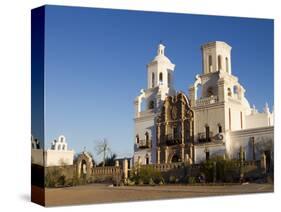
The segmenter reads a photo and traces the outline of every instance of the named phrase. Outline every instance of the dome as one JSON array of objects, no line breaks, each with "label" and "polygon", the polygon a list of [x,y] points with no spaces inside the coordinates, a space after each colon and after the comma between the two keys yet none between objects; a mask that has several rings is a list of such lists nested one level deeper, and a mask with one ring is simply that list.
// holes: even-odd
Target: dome
[{"label": "dome", "polygon": [[157,54],[155,58],[151,61],[154,62],[160,62],[171,63],[170,59],[169,58],[165,56],[165,47],[164,45],[160,43],[158,46]]},{"label": "dome", "polygon": [[171,63],[170,59],[164,55],[157,55],[153,60],[152,62],[162,62]]}]

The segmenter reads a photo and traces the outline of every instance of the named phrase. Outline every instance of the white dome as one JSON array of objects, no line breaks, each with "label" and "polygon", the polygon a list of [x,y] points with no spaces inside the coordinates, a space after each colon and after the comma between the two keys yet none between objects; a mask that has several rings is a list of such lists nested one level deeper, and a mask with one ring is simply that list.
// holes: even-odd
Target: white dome
[{"label": "white dome", "polygon": [[163,62],[167,63],[171,63],[171,62],[168,57],[165,56],[165,47],[164,45],[160,43],[158,46],[157,53],[156,57],[154,58],[152,62],[161,62],[159,63]]},{"label": "white dome", "polygon": [[162,62],[171,63],[170,59],[164,55],[157,55],[153,60],[152,62],[156,62],[156,61],[161,63]]}]

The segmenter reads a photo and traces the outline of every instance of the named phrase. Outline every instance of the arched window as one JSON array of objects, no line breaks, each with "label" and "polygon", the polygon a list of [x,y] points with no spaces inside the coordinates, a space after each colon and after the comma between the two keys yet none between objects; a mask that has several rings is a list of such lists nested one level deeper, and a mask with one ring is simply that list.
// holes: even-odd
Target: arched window
[{"label": "arched window", "polygon": [[178,137],[177,136],[178,132],[177,127],[173,127],[173,137],[174,139]]},{"label": "arched window", "polygon": [[212,72],[212,56],[210,54],[208,60],[209,68],[209,72]]},{"label": "arched window", "polygon": [[150,155],[146,154],[146,164],[149,164],[149,156]]},{"label": "arched window", "polygon": [[208,97],[215,95],[214,94],[213,89],[214,88],[210,86],[207,90],[207,93]]},{"label": "arched window", "polygon": [[168,79],[168,86],[172,85],[171,84],[171,74],[169,72],[167,77]]},{"label": "arched window", "polygon": [[136,135],[136,143],[139,144],[139,135]]},{"label": "arched window", "polygon": [[196,101],[198,98],[199,100],[202,95],[202,85],[200,84],[198,84],[196,88],[196,99],[195,97]]},{"label": "arched window", "polygon": [[221,56],[220,54],[218,57],[218,70],[221,70],[222,69]]},{"label": "arched window", "polygon": [[162,82],[163,80],[163,75],[161,71],[159,74],[159,82]]},{"label": "arched window", "polygon": [[60,141],[63,142],[63,137],[62,138],[61,136]]},{"label": "arched window", "polygon": [[58,150],[61,150],[61,145],[59,143],[58,148]]},{"label": "arched window", "polygon": [[227,90],[228,96],[232,96],[232,93],[231,88],[228,88]]},{"label": "arched window", "polygon": [[206,142],[210,141],[210,130],[209,125],[205,125],[206,141],[208,141]]},{"label": "arched window", "polygon": [[238,86],[236,84],[233,88],[233,92],[234,94],[238,94]]},{"label": "arched window", "polygon": [[206,157],[205,155],[207,162],[210,158],[210,152],[207,150],[205,153]]},{"label": "arched window", "polygon": [[227,56],[225,59],[226,72],[229,72],[229,62]]},{"label": "arched window", "polygon": [[149,140],[149,133],[147,131],[145,134],[145,139],[147,143]]},{"label": "arched window", "polygon": [[65,150],[65,145],[62,145],[62,150]]},{"label": "arched window", "polygon": [[148,105],[148,109],[154,109],[154,102],[155,101],[151,100]]},{"label": "arched window", "polygon": [[221,124],[218,124],[218,133],[222,133],[222,128]]},{"label": "arched window", "polygon": [[151,77],[152,80],[151,85],[152,83],[152,88],[154,88],[155,84],[154,85],[155,80],[155,76],[153,72],[152,75],[152,79]]}]

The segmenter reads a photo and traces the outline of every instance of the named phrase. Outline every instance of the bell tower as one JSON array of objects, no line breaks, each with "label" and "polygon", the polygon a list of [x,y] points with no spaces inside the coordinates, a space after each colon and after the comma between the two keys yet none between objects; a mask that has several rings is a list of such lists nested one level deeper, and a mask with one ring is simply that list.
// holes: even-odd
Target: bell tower
[{"label": "bell tower", "polygon": [[169,59],[169,58],[165,56],[165,47],[161,42],[158,46],[157,53],[156,57],[147,65],[147,72],[148,70],[147,81],[148,89],[153,88],[160,86],[169,88],[173,88],[173,74],[175,66]]},{"label": "bell tower", "polygon": [[230,74],[231,76],[231,45],[230,47],[227,43],[220,41],[215,41],[206,44],[201,47],[202,52],[203,66],[203,74],[206,74],[220,71],[221,72],[225,72]]},{"label": "bell tower", "polygon": [[165,54],[165,47],[161,42],[157,49],[156,55],[152,61],[147,65],[147,89],[141,89],[140,94],[136,97],[134,102],[135,110],[135,117],[134,119],[135,125],[134,160],[133,158],[134,163],[148,164],[156,162],[156,118],[158,114],[161,110],[163,102],[167,96],[175,95],[175,90],[173,87],[173,74],[175,66]]}]

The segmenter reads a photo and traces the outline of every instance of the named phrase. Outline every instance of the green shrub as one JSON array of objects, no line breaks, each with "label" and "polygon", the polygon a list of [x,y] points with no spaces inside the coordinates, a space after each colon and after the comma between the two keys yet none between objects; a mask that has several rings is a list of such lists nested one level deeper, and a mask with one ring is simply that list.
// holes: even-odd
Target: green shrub
[{"label": "green shrub", "polygon": [[201,169],[200,171],[204,173],[205,177],[207,182],[212,182],[213,180],[213,174],[214,168],[213,161],[211,160],[208,160],[204,161],[201,165]]},{"label": "green shrub", "polygon": [[72,186],[80,184],[76,175],[73,176],[73,178],[67,178],[65,173],[63,169],[60,167],[51,167],[46,169],[45,180],[45,187],[59,187]]},{"label": "green shrub", "polygon": [[214,174],[215,171],[216,181],[219,182],[234,182],[238,179],[237,178],[236,176],[239,171],[239,163],[235,160],[225,159],[221,157],[217,156],[218,157],[211,158],[210,160],[204,161],[201,165],[201,169],[200,171],[205,174],[206,180],[208,182],[213,182]]},{"label": "green shrub", "polygon": [[60,169],[56,167],[55,167],[51,169],[49,169],[45,172],[47,172],[45,178],[45,186],[48,187],[57,187],[59,185],[59,181],[58,180],[62,175]]},{"label": "green shrub", "polygon": [[150,178],[149,183],[149,185],[155,185],[155,183],[152,178]]},{"label": "green shrub", "polygon": [[172,184],[176,183],[176,177],[172,175],[173,176],[169,176],[169,183],[173,183]]},{"label": "green shrub", "polygon": [[190,184],[195,184],[196,182],[196,178],[192,176],[188,176],[187,179],[187,183]]},{"label": "green shrub", "polygon": [[147,184],[152,184],[152,180],[154,185],[154,183],[159,184],[162,180],[162,182],[164,181],[162,176],[160,172],[157,171],[150,166],[143,166],[145,167],[141,167],[138,171],[137,169],[133,170],[132,174],[130,178],[131,181],[135,182],[135,184],[140,184],[138,185]]},{"label": "green shrub", "polygon": [[61,186],[64,186],[66,183],[65,176],[63,175],[59,177],[57,181],[57,184]]}]

